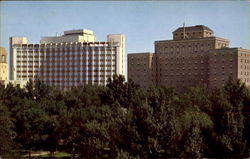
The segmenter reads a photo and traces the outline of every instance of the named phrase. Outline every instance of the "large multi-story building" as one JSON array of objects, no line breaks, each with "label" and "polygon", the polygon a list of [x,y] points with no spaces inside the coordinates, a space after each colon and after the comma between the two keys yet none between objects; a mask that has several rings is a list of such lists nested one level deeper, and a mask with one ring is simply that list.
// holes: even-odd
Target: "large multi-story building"
[{"label": "large multi-story building", "polygon": [[[199,84],[206,85],[211,88],[224,86],[223,85],[230,76],[234,79],[241,79],[246,85],[250,85],[250,50],[238,48],[229,48],[229,40],[223,38],[215,37],[213,31],[208,27],[201,25],[195,25],[197,26],[185,27],[181,27],[173,32],[173,40],[169,40],[155,41],[155,54],[128,54],[128,78],[132,79],[143,87],[147,87],[151,84],[168,86],[169,87],[175,87],[178,92],[182,92],[187,87],[194,86]],[[151,78],[148,78],[144,75],[136,76],[137,73],[148,69],[150,70]],[[148,63],[144,65],[143,58],[150,57],[152,60]],[[135,64],[135,59],[137,59]],[[142,65],[146,67],[145,69]]]},{"label": "large multi-story building", "polygon": [[6,48],[0,47],[0,82],[2,82],[8,79],[8,75],[7,60],[7,53],[5,49]]},{"label": "large multi-story building", "polygon": [[47,84],[56,86],[62,89],[67,89],[82,84],[94,84],[103,85],[107,84],[109,78],[116,74],[124,75],[124,51],[125,37],[121,34],[112,34],[107,36],[107,42],[97,42],[95,36],[92,31],[84,29],[85,30],[75,30],[65,31],[63,36],[49,37],[42,37],[39,44],[28,44],[26,38],[22,37],[10,37],[10,60],[11,80],[34,80],[39,79],[43,81]]}]

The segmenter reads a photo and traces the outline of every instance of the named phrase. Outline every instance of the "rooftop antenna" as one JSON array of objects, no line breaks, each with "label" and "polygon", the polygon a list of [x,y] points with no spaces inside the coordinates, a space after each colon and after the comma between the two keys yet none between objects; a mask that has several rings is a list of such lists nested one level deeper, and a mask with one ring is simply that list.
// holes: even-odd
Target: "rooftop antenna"
[{"label": "rooftop antenna", "polygon": [[183,22],[183,39],[185,39],[185,22]]}]

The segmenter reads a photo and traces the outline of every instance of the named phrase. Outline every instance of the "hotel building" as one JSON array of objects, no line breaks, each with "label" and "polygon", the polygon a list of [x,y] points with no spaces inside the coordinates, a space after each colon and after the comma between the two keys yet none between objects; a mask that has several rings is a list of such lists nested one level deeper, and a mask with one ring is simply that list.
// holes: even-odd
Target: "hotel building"
[{"label": "hotel building", "polygon": [[[229,77],[230,76],[234,79],[239,79],[247,85],[250,86],[250,50],[239,48],[229,48],[229,40],[223,38],[215,37],[213,31],[208,27],[201,25],[195,25],[197,26],[185,27],[181,27],[173,32],[173,40],[167,40],[155,41],[155,54],[128,54],[128,78],[133,80],[144,88],[148,87],[150,84],[161,85],[169,87],[174,87],[178,92],[182,92],[188,87],[198,85],[205,85],[211,88],[219,87],[223,86]],[[144,75],[136,76],[136,73],[141,72],[148,69],[150,70],[151,78],[147,78],[148,75]],[[145,63],[143,58],[149,57],[151,58],[150,63]],[[142,67],[143,64],[146,68]],[[144,56],[142,59],[141,56]]]},{"label": "hotel building", "polygon": [[93,31],[84,29],[82,30],[73,30],[65,31],[63,36],[49,37],[42,37],[39,44],[28,44],[26,37],[10,37],[10,62],[11,80],[33,80],[40,79],[46,83],[46,84],[56,86],[62,89],[68,89],[73,86],[77,86],[81,84],[89,84],[106,85],[109,78],[115,74],[124,75],[124,59],[125,37],[121,34],[112,34],[107,36],[107,42],[97,42]]}]

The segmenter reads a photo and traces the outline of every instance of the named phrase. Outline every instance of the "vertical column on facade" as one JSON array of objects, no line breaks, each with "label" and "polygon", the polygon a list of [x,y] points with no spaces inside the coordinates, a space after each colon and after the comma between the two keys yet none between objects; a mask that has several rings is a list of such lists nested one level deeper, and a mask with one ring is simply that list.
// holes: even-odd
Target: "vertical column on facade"
[{"label": "vertical column on facade", "polygon": [[[27,52],[27,48],[25,48],[24,50],[23,48],[22,55],[23,59],[22,64],[21,66],[23,70],[22,73],[22,74],[20,78],[21,80],[25,80],[23,79],[23,75],[25,75],[25,55]],[[25,51],[25,49],[26,49],[26,50]]]},{"label": "vertical column on facade", "polygon": [[[33,43],[32,48],[32,68],[31,66],[32,70],[32,79],[34,82],[34,65],[35,65],[34,61],[35,47]],[[29,68],[30,68],[30,67],[29,66]],[[29,76],[29,75],[28,74],[28,76]]]},{"label": "vertical column on facade", "polygon": [[77,74],[80,76],[78,76],[79,80],[79,84],[82,84],[82,75],[83,77],[82,69],[83,65],[82,67],[83,64],[82,59],[83,58],[82,51],[82,47],[83,49],[82,43],[78,43],[77,46],[79,48],[78,52],[79,58],[79,66],[78,64],[79,70],[77,70]]},{"label": "vertical column on facade", "polygon": [[38,47],[36,48],[35,46],[35,56],[34,54],[35,57],[34,58],[35,62],[34,69],[35,67],[34,72],[35,70],[34,74],[34,78],[38,78],[38,72],[39,62],[38,58],[39,60],[40,49],[40,45],[35,45]]},{"label": "vertical column on facade", "polygon": [[104,82],[104,85],[108,84],[107,83],[107,79],[106,75],[107,73],[107,69],[106,65],[107,59],[106,60],[107,56],[107,47],[109,46],[108,42],[106,46],[105,44],[103,55],[103,65],[104,63],[103,67],[102,71],[103,69],[103,74],[104,80],[103,78]]},{"label": "vertical column on facade", "polygon": [[112,72],[113,58],[113,46],[114,46],[112,41],[112,44],[110,48],[110,68],[109,72],[110,70],[109,77],[110,78],[112,78]]},{"label": "vertical column on facade", "polygon": [[50,45],[51,44],[47,44],[46,48],[46,52],[45,63],[46,61],[45,70],[46,74],[45,75],[47,85],[48,83],[49,85],[50,80],[49,75],[50,77],[49,67],[50,63],[49,59]]},{"label": "vertical column on facade", "polygon": [[91,73],[91,77],[92,81],[91,79],[92,86],[95,82],[93,81],[95,81],[94,70],[95,65],[94,58],[95,60],[94,56],[95,58],[94,54],[95,56],[95,50],[96,44],[94,43],[92,47],[91,56],[92,60],[91,58],[92,63],[91,61],[92,65],[91,66],[92,68]]},{"label": "vertical column on facade", "polygon": [[62,52],[63,45],[62,47],[62,43],[59,43],[58,47],[57,62],[58,76],[58,86],[60,89],[64,89],[62,87],[63,82],[62,71],[62,66],[61,68],[62,64],[61,66],[62,60],[62,55],[61,57],[63,50]]},{"label": "vertical column on facade", "polygon": [[62,80],[61,84],[61,88],[64,89],[65,89],[65,78],[66,80],[65,76],[64,63],[65,63],[64,60],[65,53],[66,47],[64,43],[62,43],[61,46],[61,52],[60,56],[61,56],[60,60],[60,64],[61,78],[61,82]]},{"label": "vertical column on facade", "polygon": [[65,63],[66,56],[65,58],[67,49],[67,43],[63,43],[62,46],[62,56],[60,65],[62,72],[62,82],[63,80],[62,84],[63,82],[62,87],[65,91],[66,87],[66,81],[67,83],[66,78],[67,80],[66,71],[66,61]]},{"label": "vertical column on facade", "polygon": [[78,61],[77,61],[75,57],[76,57],[77,54],[75,53],[77,53],[76,48],[77,50],[75,43],[74,43],[70,46],[72,46],[72,51],[71,52],[72,58],[71,56],[72,59],[70,63],[71,67],[69,68],[71,68],[70,75],[72,79],[73,86],[77,85],[76,84],[76,78],[75,73],[76,69],[75,68],[75,63],[76,65]]},{"label": "vertical column on facade", "polygon": [[49,85],[53,85],[53,79],[54,81],[53,76],[54,76],[52,72],[52,66],[51,68],[52,64],[52,57],[53,53],[52,55],[53,51],[53,47],[54,47],[52,43],[50,43],[49,56],[49,60],[48,58],[49,64]]},{"label": "vertical column on facade", "polygon": [[67,62],[66,69],[66,73],[68,81],[67,85],[68,89],[67,87],[68,90],[71,86],[71,83],[72,79],[70,75],[71,67],[70,69],[71,64],[70,63],[70,59],[72,56],[71,52],[72,54],[71,43],[67,43],[67,48],[69,49],[67,49],[69,52],[68,51],[66,56],[70,57],[65,59],[67,60],[66,64]]},{"label": "vertical column on facade", "polygon": [[93,46],[94,45],[90,46],[89,51],[89,59],[88,63],[90,67],[89,76],[89,80],[90,78],[89,83],[92,84],[93,84],[93,72],[92,74],[93,68]]},{"label": "vertical column on facade", "polygon": [[43,64],[44,62],[43,67],[43,78],[47,85],[47,78],[48,80],[47,73],[47,67],[48,63],[47,58],[47,51],[48,45],[46,42],[44,45],[44,58],[43,62],[44,60]]},{"label": "vertical column on facade", "polygon": [[[15,72],[17,73],[13,74],[13,80],[17,80],[20,79],[21,81],[22,75],[22,69],[23,71],[22,67],[22,63],[23,57],[22,58],[23,51],[23,47],[22,44],[19,52],[20,60],[19,65],[17,62],[17,51],[16,54],[13,55],[13,62],[13,66],[15,70],[11,70],[14,72]],[[19,66],[20,72],[18,76],[17,71],[17,70]],[[17,49],[18,48],[13,48],[14,52],[13,50],[14,54],[15,52]],[[15,62],[16,64],[15,66],[14,64]]]},{"label": "vertical column on facade", "polygon": [[50,45],[51,44],[47,44],[46,51],[46,60],[45,58],[46,64],[45,66],[46,70],[46,82],[49,86],[50,80],[50,74],[49,67],[50,63],[49,59]]},{"label": "vertical column on facade", "polygon": [[28,65],[29,61],[28,63],[29,59],[29,52],[30,48],[29,50],[29,44],[27,44],[26,55],[26,74],[25,78],[27,78],[24,80],[28,80]]},{"label": "vertical column on facade", "polygon": [[[74,72],[73,78],[74,76],[74,82],[75,86],[79,85],[78,79],[79,73],[78,72],[78,68],[80,63],[80,60],[82,59],[78,58],[79,53],[78,50],[78,46],[76,42],[74,44],[75,47],[74,52],[74,58],[73,62],[74,60],[73,64]],[[78,67],[76,67],[77,65]]]},{"label": "vertical column on facade", "polygon": [[[120,63],[120,58],[124,58],[120,55],[122,54],[121,49],[121,45],[123,44],[119,43],[119,45],[113,48],[115,49],[114,53],[115,63],[114,70],[115,68],[115,74],[119,74],[120,69],[121,66],[122,70],[123,70],[123,63]],[[122,72],[124,71],[120,72],[122,74],[124,73]],[[123,62],[123,59],[122,60]]]},{"label": "vertical column on facade", "polygon": [[58,83],[59,79],[58,65],[58,61],[59,49],[59,45],[61,44],[57,43],[56,44],[55,48],[54,51],[55,49],[54,56],[54,61],[55,65],[54,69],[55,75],[55,85],[58,86],[59,86],[59,81]]},{"label": "vertical column on facade", "polygon": [[18,69],[17,65],[18,67],[17,62],[18,58],[17,57],[19,51],[19,56],[20,56],[19,60],[20,60],[19,64],[21,64],[22,57],[21,56],[21,52],[22,48],[18,47],[20,48],[18,49],[14,47],[12,46],[14,45],[10,45],[10,47],[12,47],[10,51],[13,51],[9,53],[12,53],[12,57],[11,61],[12,60],[10,63],[12,64],[11,67],[10,71],[11,75],[10,81],[11,80],[17,80],[17,76],[18,78],[21,73],[21,71],[20,73],[21,69],[20,67],[19,71],[20,72],[18,76],[17,71],[18,71],[17,67]]},{"label": "vertical column on facade", "polygon": [[62,84],[63,82],[62,87],[64,89],[66,89],[66,73],[65,66],[66,68],[65,64],[65,60],[66,48],[66,43],[63,43],[62,48],[62,54],[61,65],[60,63],[62,72],[62,79],[63,81]]},{"label": "vertical column on facade", "polygon": [[44,50],[43,45],[41,44],[39,44],[39,50],[38,65],[38,77],[42,80],[43,80],[42,77],[42,68],[43,70],[42,64],[42,60],[44,59],[42,59],[44,54],[43,53],[45,52],[41,50],[43,49]]},{"label": "vertical column on facade", "polygon": [[44,60],[46,48],[46,45],[45,44],[41,44],[41,50],[43,50],[43,51],[40,55],[40,70],[41,70],[39,74],[42,80],[45,81],[44,78]]},{"label": "vertical column on facade", "polygon": [[88,79],[89,74],[88,70],[89,70],[88,66],[89,64],[89,60],[88,62],[89,58],[89,43],[86,44],[86,48],[85,57],[86,57],[85,62],[85,73],[86,71],[85,78],[86,76],[85,80],[86,78],[86,84],[89,84],[89,77]]},{"label": "vertical column on facade", "polygon": [[23,74],[25,73],[22,73],[26,70],[25,69],[23,65],[24,57],[25,52],[23,44],[21,47],[22,47],[21,52],[21,61],[20,65],[19,65],[22,70],[21,71],[20,76],[20,80],[23,80]]},{"label": "vertical column on facade", "polygon": [[[124,60],[121,58],[123,58],[121,50],[121,45],[120,43],[117,47],[117,44],[114,48],[113,55],[112,55],[114,60],[111,60],[115,62],[112,63],[112,68],[114,69],[114,73],[111,74],[118,74],[116,75],[122,74],[123,76],[123,62],[121,63],[119,62]],[[122,71],[120,73],[120,69],[121,67]],[[112,71],[113,73],[113,70]]]},{"label": "vertical column on facade", "polygon": [[43,76],[44,82],[48,83],[47,82],[47,51],[48,45],[46,42],[44,45],[44,50],[43,65]]},{"label": "vertical column on facade", "polygon": [[69,54],[70,48],[68,44],[69,43],[65,43],[64,59],[64,70],[65,82],[64,86],[67,90],[68,89],[69,83],[68,68],[68,61],[69,63],[67,56]]},{"label": "vertical column on facade", "polygon": [[68,63],[69,67],[68,65],[68,73],[69,83],[69,87],[73,87],[72,86],[74,82],[73,81],[72,71],[73,72],[72,66],[73,52],[73,44],[71,41],[69,44],[69,55],[68,53],[69,56],[68,61],[69,59]]},{"label": "vertical column on facade", "polygon": [[41,62],[42,67],[41,65],[41,71],[40,75],[43,81],[45,82],[45,76],[44,78],[45,72],[45,60],[46,48],[46,44],[42,44],[43,46],[43,55],[41,60],[42,64]]},{"label": "vertical column on facade", "polygon": [[63,89],[64,81],[64,77],[62,65],[63,66],[62,64],[63,56],[62,57],[63,51],[63,46],[64,48],[63,43],[60,43],[59,54],[58,53],[59,60],[58,64],[59,74],[59,84],[60,82],[59,86],[62,90]]},{"label": "vertical column on facade", "polygon": [[56,70],[55,66],[56,62],[55,64],[55,57],[54,59],[56,51],[56,47],[57,43],[53,43],[51,46],[53,47],[51,47],[50,58],[50,62],[51,62],[50,66],[51,72],[51,85],[54,86],[56,81],[56,75],[55,68]]},{"label": "vertical column on facade", "polygon": [[78,77],[76,76],[79,75],[75,72],[77,71],[75,65],[77,65],[79,61],[77,60],[76,56],[77,58],[77,46],[75,42],[74,41],[72,48],[75,48],[73,49],[73,53],[72,62],[71,60],[72,64],[71,62],[72,70],[73,76],[72,74],[73,80],[73,85],[76,86],[77,85],[77,81]]},{"label": "vertical column on facade", "polygon": [[86,81],[87,76],[86,78],[87,73],[86,68],[87,70],[86,62],[86,58],[87,58],[86,54],[87,50],[87,45],[82,43],[83,47],[82,45],[82,53],[81,53],[83,58],[82,63],[81,70],[82,68],[83,73],[82,77],[81,77],[84,82],[84,84],[87,84],[87,79]]},{"label": "vertical column on facade", "polygon": [[97,60],[97,64],[96,69],[97,67],[96,72],[97,80],[97,84],[100,85],[100,72],[101,74],[100,65],[100,54],[101,48],[101,44],[99,41],[98,46],[98,50],[96,54],[97,54],[96,58],[97,56],[96,62]]}]

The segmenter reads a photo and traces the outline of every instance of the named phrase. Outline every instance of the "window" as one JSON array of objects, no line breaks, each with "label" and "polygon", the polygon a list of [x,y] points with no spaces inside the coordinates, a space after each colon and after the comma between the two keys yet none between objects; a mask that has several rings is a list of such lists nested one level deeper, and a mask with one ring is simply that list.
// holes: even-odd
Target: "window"
[{"label": "window", "polygon": [[5,61],[5,57],[6,56],[2,55],[1,62],[4,63]]}]

